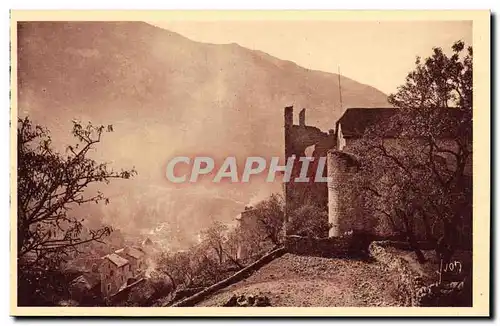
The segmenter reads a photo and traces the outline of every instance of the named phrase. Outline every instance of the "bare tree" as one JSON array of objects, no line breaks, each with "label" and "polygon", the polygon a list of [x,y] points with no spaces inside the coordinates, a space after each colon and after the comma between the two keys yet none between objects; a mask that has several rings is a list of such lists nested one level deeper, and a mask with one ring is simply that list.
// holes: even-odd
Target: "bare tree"
[{"label": "bare tree", "polygon": [[254,214],[257,218],[259,229],[264,239],[268,239],[275,245],[279,245],[282,241],[281,237],[283,233],[284,213],[284,202],[282,197],[277,194],[272,194],[269,198],[260,202],[256,205]]},{"label": "bare tree", "polygon": [[159,270],[167,275],[170,280],[172,284],[172,291],[175,291],[179,286],[188,287],[193,283],[195,272],[192,260],[193,260],[192,253],[181,251],[183,252],[171,253],[162,253],[158,258],[157,265]]},{"label": "bare tree", "polygon": [[244,267],[238,259],[238,250],[239,242],[241,238],[240,231],[237,227],[228,231],[222,250],[225,255],[234,265],[240,269]]},{"label": "bare tree", "polygon": [[[407,238],[421,262],[425,260],[416,243],[415,228],[423,227],[428,239],[434,241],[438,237],[437,252],[449,258],[459,238],[463,242],[471,239],[471,233],[472,199],[471,174],[466,171],[470,164],[472,148],[472,49],[459,40],[452,47],[452,55],[448,56],[439,48],[434,48],[432,55],[423,61],[417,57],[415,69],[409,73],[404,84],[398,88],[397,92],[389,96],[389,102],[398,108],[397,113],[387,121],[367,130],[356,151],[361,156],[362,167],[358,182],[366,194],[365,204],[386,216],[393,228]],[[393,138],[398,139],[396,143],[386,138],[388,134]]]},{"label": "bare tree", "polygon": [[109,202],[101,192],[91,193],[87,190],[92,184],[107,183],[113,178],[128,179],[136,173],[133,169],[116,172],[108,168],[107,164],[94,161],[87,156],[101,140],[103,133],[112,130],[112,126],[94,126],[90,124],[84,126],[74,121],[72,133],[78,142],[74,145],[68,146],[65,154],[61,154],[54,150],[49,132],[41,126],[33,125],[28,118],[18,120],[17,214],[17,252],[18,260],[32,268],[49,266],[55,268],[62,258],[71,252],[78,251],[78,246],[89,242],[98,241],[112,232],[110,227],[84,231],[83,220],[71,214],[70,208],[87,203]]},{"label": "bare tree", "polygon": [[217,257],[219,265],[223,264],[225,254],[224,253],[224,244],[227,239],[227,233],[228,229],[227,225],[226,225],[219,221],[213,221],[212,224],[201,232],[202,240],[206,245],[209,248],[214,251]]}]

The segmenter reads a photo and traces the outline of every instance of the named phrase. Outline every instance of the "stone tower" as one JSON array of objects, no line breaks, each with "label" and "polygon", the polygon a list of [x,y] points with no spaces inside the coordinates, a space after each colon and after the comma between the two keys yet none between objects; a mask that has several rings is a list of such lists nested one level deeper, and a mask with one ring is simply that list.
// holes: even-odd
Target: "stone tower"
[{"label": "stone tower", "polygon": [[[357,220],[356,212],[359,207],[359,197],[348,192],[350,183],[354,174],[356,173],[359,165],[357,159],[353,156],[347,153],[335,150],[329,150],[327,154],[327,176],[329,177],[328,186],[328,220],[332,225],[329,233],[329,237],[338,237],[350,229],[356,228]],[[355,209],[348,210],[348,207]]]}]

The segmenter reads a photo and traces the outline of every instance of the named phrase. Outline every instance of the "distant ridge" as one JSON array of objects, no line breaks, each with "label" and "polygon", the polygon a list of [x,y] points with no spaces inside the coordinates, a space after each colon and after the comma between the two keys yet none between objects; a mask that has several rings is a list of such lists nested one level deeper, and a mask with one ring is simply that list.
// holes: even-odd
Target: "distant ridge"
[{"label": "distant ridge", "polygon": [[[235,44],[218,45],[195,42],[176,33],[141,22],[23,22],[18,24],[18,95],[19,115],[29,114],[35,121],[49,127],[56,142],[65,143],[70,139],[71,120],[75,118],[96,123],[113,124],[115,131],[100,144],[96,157],[110,162],[118,168],[135,166],[140,175],[133,180],[119,183],[113,191],[125,194],[113,201],[111,207],[124,216],[131,215],[123,227],[135,232],[140,223],[180,219],[194,233],[211,219],[231,220],[243,206],[235,202],[246,202],[259,191],[280,191],[280,185],[259,184],[235,185],[225,184],[215,188],[211,183],[171,190],[164,176],[165,163],[174,155],[210,155],[217,159],[231,155],[241,159],[251,155],[271,156],[283,154],[283,107],[293,105],[297,108],[308,108],[307,123],[328,131],[341,115],[338,94],[338,75],[305,69],[292,62],[278,59],[260,51],[250,50]],[[378,89],[341,76],[343,107],[388,107],[387,96]],[[155,211],[147,216],[134,213],[142,204]],[[154,192],[155,186],[166,190]]]}]

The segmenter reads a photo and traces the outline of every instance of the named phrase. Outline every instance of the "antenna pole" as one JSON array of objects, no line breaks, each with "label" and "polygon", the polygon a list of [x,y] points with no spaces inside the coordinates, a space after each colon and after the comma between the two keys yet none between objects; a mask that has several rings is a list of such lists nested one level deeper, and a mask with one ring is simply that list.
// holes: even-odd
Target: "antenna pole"
[{"label": "antenna pole", "polygon": [[342,111],[343,109],[342,97],[341,84],[341,79],[340,64],[338,67],[338,79],[339,91],[340,107]]}]

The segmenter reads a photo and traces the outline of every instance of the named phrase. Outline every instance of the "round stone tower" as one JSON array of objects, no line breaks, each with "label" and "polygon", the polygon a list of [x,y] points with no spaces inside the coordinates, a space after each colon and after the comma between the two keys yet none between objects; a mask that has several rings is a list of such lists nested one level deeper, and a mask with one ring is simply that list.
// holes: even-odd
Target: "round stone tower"
[{"label": "round stone tower", "polygon": [[329,237],[337,237],[350,229],[350,223],[355,224],[355,217],[350,214],[346,209],[347,205],[351,205],[355,202],[354,198],[349,198],[350,192],[347,192],[352,177],[356,172],[359,166],[357,159],[353,156],[347,153],[335,150],[329,150],[327,154],[327,175],[329,179],[328,184],[328,218],[329,222],[332,226],[329,232]]}]

